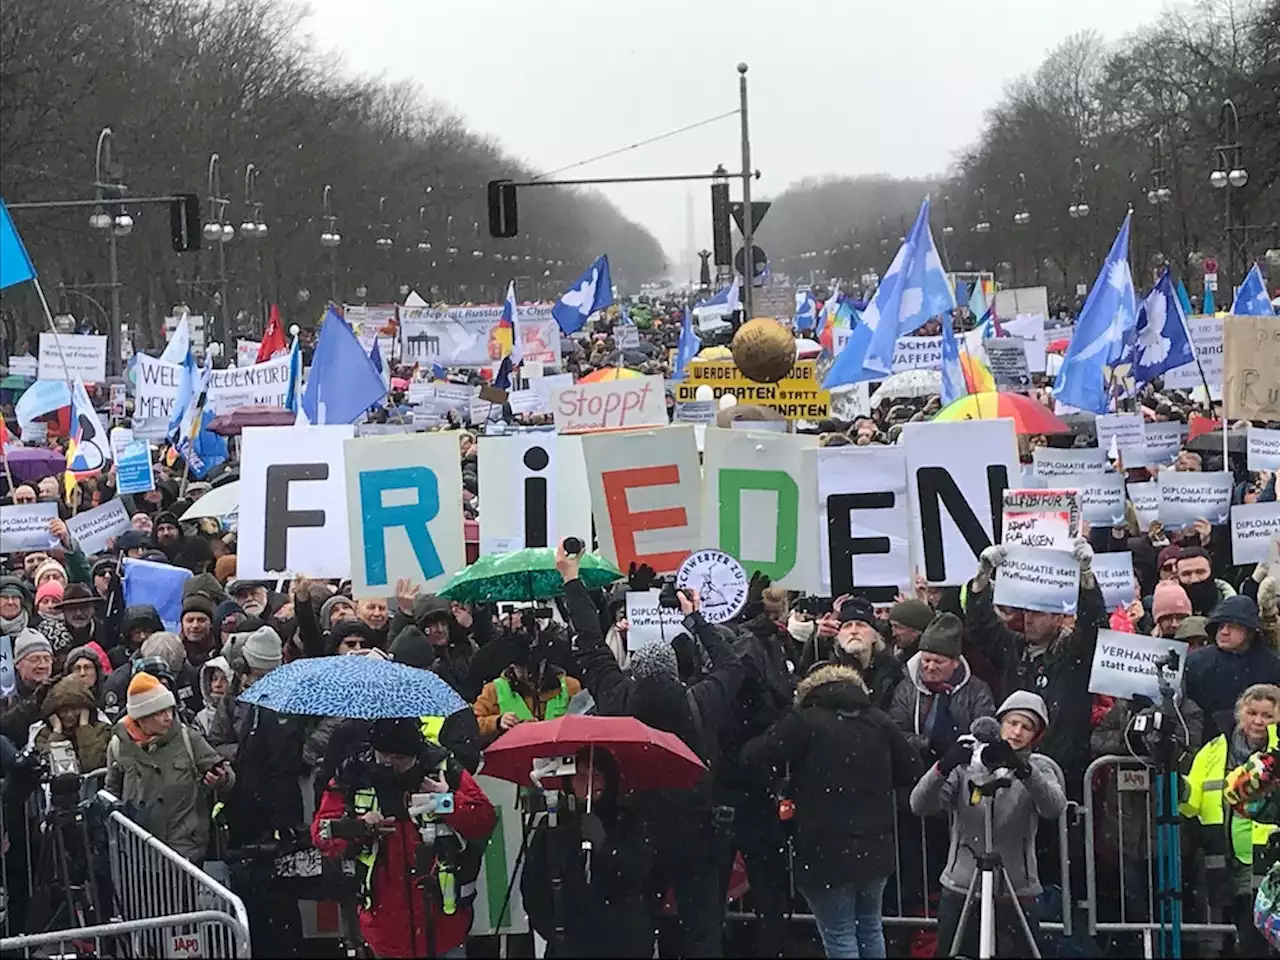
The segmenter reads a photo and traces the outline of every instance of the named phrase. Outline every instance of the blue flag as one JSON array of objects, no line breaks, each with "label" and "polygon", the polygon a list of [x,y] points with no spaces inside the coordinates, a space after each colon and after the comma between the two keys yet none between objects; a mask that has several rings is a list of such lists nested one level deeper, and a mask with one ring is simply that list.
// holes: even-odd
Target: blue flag
[{"label": "blue flag", "polygon": [[37,274],[24,246],[4,202],[0,198],[0,289],[33,279]]},{"label": "blue flag", "polygon": [[816,300],[811,290],[796,294],[795,321],[795,327],[797,331],[810,331],[816,326]]},{"label": "blue flag", "polygon": [[290,348],[290,383],[285,403],[285,409],[296,414],[298,407],[298,390],[302,377],[302,359],[300,349],[299,338],[295,336]]},{"label": "blue flag", "polygon": [[431,375],[434,380],[444,380],[447,376],[446,368],[438,362],[433,362],[431,368]]},{"label": "blue flag", "polygon": [[691,311],[687,303],[684,310],[681,331],[676,354],[676,369],[673,380],[682,380],[686,374],[688,365],[697,354],[701,346],[700,340],[695,331]]},{"label": "blue flag", "polygon": [[1212,316],[1216,314],[1216,306],[1214,292],[1212,288],[1206,285],[1203,298],[1202,311],[1203,315]]},{"label": "blue flag", "polygon": [[513,366],[510,354],[503,358],[498,369],[495,374],[493,380],[493,385],[496,389],[503,390],[509,390],[511,385],[511,377]]},{"label": "blue flag", "polygon": [[1109,397],[1105,382],[1107,365],[1124,353],[1127,333],[1135,328],[1137,320],[1137,305],[1128,258],[1131,213],[1126,216],[1076,322],[1073,335],[1058,374],[1055,394],[1063,403],[1097,414],[1109,412]]},{"label": "blue flag", "polygon": [[228,459],[228,447],[226,438],[211,431],[209,427],[215,416],[214,410],[203,410],[201,426],[194,439],[181,450],[189,471],[196,479],[202,480],[215,468]]},{"label": "blue flag", "polygon": [[970,294],[967,286],[962,279],[957,278],[955,282],[955,300],[957,305],[967,304],[970,298]]},{"label": "blue flag", "polygon": [[1132,368],[1135,383],[1147,383],[1168,371],[1194,362],[1195,358],[1187,328],[1184,311],[1166,265],[1156,284],[1139,307],[1136,329],[1137,333]]},{"label": "blue flag", "polygon": [[563,333],[571,334],[582,328],[590,315],[607,307],[613,303],[612,287],[609,264],[607,256],[600,256],[562,296],[552,308],[552,313]]},{"label": "blue flag", "polygon": [[630,315],[629,311],[625,303],[620,306],[620,315],[622,323],[629,326],[635,326],[634,321]]},{"label": "blue flag", "polygon": [[1181,278],[1179,278],[1176,285],[1176,293],[1184,314],[1184,316],[1191,316],[1194,312],[1185,284]]},{"label": "blue flag", "polygon": [[958,344],[954,332],[951,316],[945,313],[941,320],[942,334],[942,355],[940,399],[944,407],[969,394],[961,362]]},{"label": "blue flag", "polygon": [[1231,311],[1234,316],[1263,316],[1270,317],[1275,315],[1258,263],[1255,262],[1237,292]]},{"label": "blue flag", "polygon": [[122,562],[122,578],[123,598],[125,606],[150,605],[155,608],[167,630],[177,632],[180,625],[183,601],[183,585],[193,574],[189,570],[164,563],[130,558],[124,558]]},{"label": "blue flag", "polygon": [[330,306],[326,314],[316,346],[310,373],[301,402],[301,415],[311,424],[339,424],[352,423],[368,408],[380,402],[387,392],[387,387],[354,333],[341,316]]}]

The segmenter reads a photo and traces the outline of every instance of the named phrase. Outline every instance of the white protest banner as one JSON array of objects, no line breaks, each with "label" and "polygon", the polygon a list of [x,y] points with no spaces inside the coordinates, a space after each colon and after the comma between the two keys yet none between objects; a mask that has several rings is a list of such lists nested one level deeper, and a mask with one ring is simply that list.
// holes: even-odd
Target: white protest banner
[{"label": "white protest banner", "polygon": [[558,391],[553,395],[552,406],[557,431],[561,433],[583,433],[660,426],[668,424],[662,378],[656,375],[630,379],[578,384]]},{"label": "white protest banner", "polygon": [[351,328],[366,354],[370,353],[375,342],[384,361],[388,361],[393,355],[397,337],[397,306],[392,304],[380,305],[345,305],[343,309],[343,317]]},{"label": "white protest banner", "polygon": [[1280,471],[1280,430],[1259,428],[1250,426],[1247,435],[1247,470],[1252,471]]},{"label": "white protest banner", "polygon": [[819,545],[820,575],[819,595],[838,596],[858,591],[874,603],[892,603],[898,594],[911,592],[912,578],[906,459],[903,448],[880,446],[825,447],[805,454],[816,463],[818,502],[817,522],[811,534]]},{"label": "white protest banner", "polygon": [[0,553],[13,553],[48,549],[57,545],[58,541],[49,531],[49,523],[58,517],[58,503],[50,501],[29,504],[0,505]]},{"label": "white protest banner", "polygon": [[480,438],[477,458],[479,487],[483,490],[502,490],[504,495],[487,499],[479,517],[481,543],[500,540],[514,545],[511,549],[554,546],[566,537],[573,536],[589,543],[591,539],[591,499],[581,438],[576,436],[558,436],[553,433],[528,433],[511,436]]},{"label": "white protest banner", "polygon": [[8,363],[10,375],[18,376],[28,379],[38,379],[39,359],[29,354],[10,356]]},{"label": "white protest banner", "polygon": [[50,332],[41,332],[39,338],[38,379],[63,381],[81,378],[87,383],[97,383],[105,380],[107,337],[102,335],[55,334]]},{"label": "white protest banner", "polygon": [[1047,365],[1045,319],[1045,314],[1024,312],[1018,314],[1013,320],[1000,321],[1005,333],[1012,337],[1018,337],[1023,340],[1028,367],[1031,373],[1045,373]]},{"label": "white protest banner", "polygon": [[701,546],[701,467],[692,425],[679,425],[651,431],[584,435],[582,441],[600,553],[625,572],[631,563],[649,565],[659,574],[675,573],[689,553]]},{"label": "white protest banner", "polygon": [[477,388],[468,384],[457,384],[441,382],[436,382],[434,391],[434,395],[437,406],[454,410],[461,417],[465,417],[469,410],[473,399],[477,394]]},{"label": "white protest banner", "polygon": [[1178,422],[1161,422],[1144,424],[1145,445],[1147,453],[1144,463],[1132,462],[1126,457],[1124,463],[1126,467],[1137,466],[1167,466],[1175,461],[1182,447],[1183,439],[1187,434],[1187,426]]},{"label": "white protest banner", "polygon": [[181,391],[182,369],[181,365],[168,363],[138,352],[135,362],[135,402],[132,420],[136,436],[143,439],[159,440],[166,437],[174,406]]},{"label": "white protest banner", "polygon": [[1180,690],[1188,646],[1186,642],[1138,634],[1132,634],[1103,629],[1098,634],[1088,687],[1088,693],[1127,699],[1141,696],[1157,702],[1161,699],[1156,664],[1173,651],[1177,658],[1177,670],[1173,673],[1166,672],[1173,690]]},{"label": "white protest banner", "polygon": [[1222,316],[1193,316],[1188,318],[1188,327],[1200,366],[1193,362],[1166,372],[1163,379],[1166,388],[1191,390],[1204,385],[1200,371],[1202,367],[1210,388],[1211,400],[1221,400],[1225,378],[1225,333]]},{"label": "white protest banner", "polygon": [[1013,489],[1004,491],[1003,504],[1003,529],[1001,542],[1007,546],[1017,546],[1070,549],[1080,530],[1080,516],[1079,497],[1076,491],[1057,489]]},{"label": "white protest banner", "polygon": [[702,424],[710,424],[715,421],[717,412],[715,400],[693,401],[676,405],[674,413],[675,422]]},{"label": "white protest banner", "polygon": [[416,379],[409,382],[406,394],[407,403],[418,404],[435,397],[435,384],[430,381]]},{"label": "white protest banner", "polygon": [[1161,496],[1159,519],[1169,529],[1179,529],[1202,519],[1212,524],[1224,524],[1228,521],[1234,484],[1233,475],[1227,472],[1178,472],[1164,469],[1158,477]]},{"label": "white protest banner", "polygon": [[1043,286],[1025,288],[1007,288],[996,291],[994,304],[997,316],[1001,318],[1001,325],[1007,327],[1010,322],[1003,319],[1007,317],[1036,316],[1043,318],[1049,316],[1047,293],[1047,288]]},{"label": "white protest banner", "polygon": [[1009,547],[1007,556],[996,574],[993,601],[998,605],[1051,613],[1072,614],[1076,613],[1079,591],[1080,567],[1071,551],[1019,546]]},{"label": "white protest banner", "polygon": [[1238,504],[1231,507],[1232,561],[1236,565],[1261,563],[1269,560],[1271,544],[1280,534],[1280,500],[1250,504]]},{"label": "white protest banner", "polygon": [[131,528],[130,518],[121,500],[116,497],[106,503],[75,515],[66,521],[68,531],[78,543],[82,552],[87,556],[108,551],[111,540]]},{"label": "white protest banner", "polygon": [[1104,472],[1110,469],[1106,459],[1106,451],[1093,447],[1064,449],[1048,447],[1036,447],[1033,451],[1033,461],[1035,473],[1042,477],[1055,479],[1060,477]]},{"label": "white protest banner", "polygon": [[242,367],[232,367],[214,370],[210,380],[208,396],[212,409],[219,413],[228,413],[240,407],[254,405],[285,407],[290,390],[291,358],[287,353],[274,359]]},{"label": "white protest banner", "polygon": [[513,414],[518,415],[524,414],[533,415],[540,414],[545,412],[542,404],[542,400],[538,392],[532,389],[512,390],[508,396],[508,404]]},{"label": "white protest banner", "polygon": [[915,369],[937,370],[941,368],[942,358],[942,336],[911,337],[899,337],[895,344],[891,372],[897,373]]},{"label": "white protest banner", "polygon": [[1114,471],[1058,477],[1054,477],[1054,483],[1059,486],[1076,490],[1079,496],[1082,518],[1092,526],[1115,526],[1124,522],[1125,512],[1125,482],[1124,475]]},{"label": "white protest banner", "polygon": [[901,436],[907,457],[912,546],[912,554],[930,584],[957,586],[969,581],[976,569],[978,554],[997,539],[1002,492],[1020,475],[1014,424],[1012,419],[907,424]]},{"label": "white protest banner", "polygon": [[1140,414],[1125,414],[1102,414],[1097,416],[1095,422],[1098,448],[1106,454],[1110,450],[1112,438],[1115,438],[1120,454],[1126,465],[1145,465],[1147,461],[1144,420]]},{"label": "white protest banner", "polygon": [[353,598],[394,596],[398,578],[407,578],[425,593],[433,593],[466,564],[461,497],[462,489],[457,437],[446,432],[402,436],[346,439],[343,444],[349,531],[350,566]]},{"label": "white protest banner", "polygon": [[542,361],[523,359],[520,369],[520,372],[526,379],[531,380],[544,376],[546,365]]},{"label": "white protest banner", "polygon": [[1159,485],[1156,481],[1128,482],[1126,488],[1128,497],[1133,506],[1138,519],[1140,532],[1146,532],[1150,527],[1151,523],[1159,519],[1160,496]]},{"label": "white protest banner", "polygon": [[[483,367],[501,360],[511,347],[511,330],[500,324],[503,309],[500,304],[464,307],[400,307],[401,359],[407,364],[418,363],[424,366],[437,362],[447,366]],[[545,368],[560,366],[560,329],[551,314],[552,303],[518,305],[517,310],[523,340],[524,360],[541,362]]]},{"label": "white protest banner", "polygon": [[816,520],[816,484],[806,468],[812,462],[802,459],[804,451],[816,449],[816,436],[715,429],[707,432],[704,444],[703,473],[703,546],[719,549],[738,559],[748,573],[762,572],[780,587],[813,591],[818,587],[817,553],[800,547],[807,543]]},{"label": "white protest banner", "polygon": [[551,410],[554,394],[559,390],[572,387],[574,383],[574,376],[570,373],[561,373],[563,374],[544,375],[532,381],[531,388],[538,392],[542,399],[543,407],[547,410]]},{"label": "white protest banner", "polygon": [[1132,553],[1125,550],[1116,552],[1095,554],[1091,567],[1101,591],[1106,609],[1112,610],[1129,605],[1137,597],[1137,586],[1134,574]]},{"label": "white protest banner", "polygon": [[353,425],[326,425],[322,426],[246,428],[242,434],[238,558],[238,575],[249,580],[299,576],[345,579],[350,575],[346,478],[342,443],[354,435]]},{"label": "white protest banner", "polygon": [[261,345],[260,341],[237,339],[237,346],[236,365],[239,367],[244,367],[252,365],[257,362],[257,356]]},{"label": "white protest banner", "polygon": [[684,632],[682,612],[678,609],[662,608],[659,602],[660,589],[653,589],[646,591],[628,591],[626,595],[626,611],[628,629],[626,641],[628,652],[657,643],[670,643],[674,637]]},{"label": "white protest banner", "polygon": [[632,324],[615,324],[612,329],[612,333],[617,349],[632,349],[639,348],[640,342],[639,328]]},{"label": "white protest banner", "polygon": [[127,443],[119,451],[116,461],[116,471],[117,491],[121,494],[135,494],[149,492],[155,490],[155,481],[149,446],[147,440],[135,440]]},{"label": "white protest banner", "polygon": [[987,355],[989,367],[997,390],[1028,390],[1032,385],[1025,345],[1021,339],[1016,337],[983,338],[983,347]]}]

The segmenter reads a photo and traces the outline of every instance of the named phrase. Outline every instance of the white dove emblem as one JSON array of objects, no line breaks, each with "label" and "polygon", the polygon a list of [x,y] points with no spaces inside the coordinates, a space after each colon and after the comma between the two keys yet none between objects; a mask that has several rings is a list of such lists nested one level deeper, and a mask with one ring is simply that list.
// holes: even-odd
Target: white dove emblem
[{"label": "white dove emblem", "polygon": [[565,293],[561,299],[562,304],[575,308],[583,316],[590,313],[595,300],[599,273],[598,268],[592,268],[590,279],[583,282],[581,286],[573,288]]},{"label": "white dove emblem", "polygon": [[1164,336],[1163,332],[1168,318],[1167,311],[1167,300],[1161,293],[1149,299],[1146,306],[1146,323],[1139,337],[1139,346],[1141,354],[1141,366],[1154,366],[1167,358],[1171,347],[1171,340]]}]

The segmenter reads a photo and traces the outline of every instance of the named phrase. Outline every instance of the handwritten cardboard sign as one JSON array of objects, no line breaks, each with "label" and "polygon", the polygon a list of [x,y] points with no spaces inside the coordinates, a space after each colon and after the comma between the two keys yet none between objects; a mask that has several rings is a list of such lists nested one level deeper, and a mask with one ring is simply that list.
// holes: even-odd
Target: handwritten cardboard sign
[{"label": "handwritten cardboard sign", "polygon": [[1073,539],[1079,535],[1080,523],[1079,497],[1073,490],[1015,489],[1005,491],[1004,496],[1002,542],[1007,546],[1045,547],[1070,550]]},{"label": "handwritten cardboard sign", "polygon": [[1224,334],[1225,374],[1224,399],[1227,418],[1264,421],[1280,420],[1280,380],[1275,373],[1280,367],[1280,321],[1275,317],[1231,316],[1224,319]]},{"label": "handwritten cardboard sign", "polygon": [[579,383],[556,392],[552,406],[557,432],[566,434],[599,432],[635,428],[664,426],[668,424],[662,378],[656,375],[639,378],[591,383]]}]

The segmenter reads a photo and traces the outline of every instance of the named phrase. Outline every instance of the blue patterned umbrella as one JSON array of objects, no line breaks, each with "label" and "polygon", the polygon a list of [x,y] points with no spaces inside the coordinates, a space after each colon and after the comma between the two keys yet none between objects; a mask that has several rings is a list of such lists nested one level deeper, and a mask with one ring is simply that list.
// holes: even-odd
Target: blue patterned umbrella
[{"label": "blue patterned umbrella", "polygon": [[273,670],[241,694],[239,699],[284,714],[342,717],[373,720],[378,719],[429,716],[446,716],[469,707],[447,683],[431,671],[366,656],[326,656],[295,661]]}]

